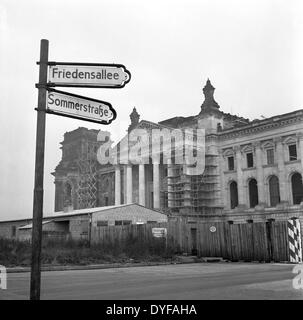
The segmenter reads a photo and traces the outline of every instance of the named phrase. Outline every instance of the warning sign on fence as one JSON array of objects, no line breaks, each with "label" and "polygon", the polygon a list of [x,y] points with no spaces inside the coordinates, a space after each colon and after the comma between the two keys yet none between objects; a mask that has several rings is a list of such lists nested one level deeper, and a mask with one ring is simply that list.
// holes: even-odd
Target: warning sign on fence
[{"label": "warning sign on fence", "polygon": [[167,228],[152,228],[152,232],[153,236],[158,238],[162,237],[166,237],[167,235]]},{"label": "warning sign on fence", "polygon": [[217,230],[215,226],[211,226],[209,230],[211,230],[209,231],[213,233],[216,232],[216,230]]}]

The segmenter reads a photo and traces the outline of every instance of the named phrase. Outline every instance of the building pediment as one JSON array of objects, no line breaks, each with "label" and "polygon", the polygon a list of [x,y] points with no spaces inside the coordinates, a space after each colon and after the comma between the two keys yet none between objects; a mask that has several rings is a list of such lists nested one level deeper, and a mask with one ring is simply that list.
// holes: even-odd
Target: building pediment
[{"label": "building pediment", "polygon": [[261,145],[262,148],[265,149],[271,149],[275,147],[275,145],[273,141],[271,140],[266,140],[268,141],[264,141]]},{"label": "building pediment", "polygon": [[297,142],[297,140],[296,136],[287,136],[289,137],[285,137],[283,140],[283,143],[286,144],[293,144]]},{"label": "building pediment", "polygon": [[250,144],[246,144],[248,145],[241,146],[241,152],[244,153],[248,153],[253,152],[253,146]]},{"label": "building pediment", "polygon": [[227,148],[229,149],[224,149],[222,153],[223,156],[226,157],[233,156],[234,154],[234,150],[231,148]]}]

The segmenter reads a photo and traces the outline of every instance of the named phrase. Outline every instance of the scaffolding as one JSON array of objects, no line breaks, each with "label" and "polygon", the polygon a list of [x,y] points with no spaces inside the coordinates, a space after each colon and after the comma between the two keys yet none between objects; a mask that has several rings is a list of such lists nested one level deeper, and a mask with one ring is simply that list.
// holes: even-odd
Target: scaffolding
[{"label": "scaffolding", "polygon": [[189,175],[184,172],[183,165],[172,165],[171,174],[168,178],[167,186],[169,201],[171,211],[189,213],[210,214],[215,212],[219,209],[221,209],[220,202],[220,183],[219,181],[220,177],[218,171],[218,155],[212,154],[205,155],[206,160],[204,173],[200,175]]},{"label": "scaffolding", "polygon": [[89,143],[86,143],[83,151],[77,161],[78,173],[78,184],[77,193],[78,207],[79,209],[86,208],[92,208],[97,206],[97,166],[96,155],[91,147],[90,149]]}]

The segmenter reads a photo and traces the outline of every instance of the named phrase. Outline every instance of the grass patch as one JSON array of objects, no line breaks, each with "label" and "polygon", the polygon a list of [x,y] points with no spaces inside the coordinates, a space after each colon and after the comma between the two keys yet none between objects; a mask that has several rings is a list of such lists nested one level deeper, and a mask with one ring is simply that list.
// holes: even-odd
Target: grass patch
[{"label": "grass patch", "polygon": [[[42,254],[41,259],[42,265],[85,265],[92,264],[115,263],[144,262],[150,262],[173,261],[175,257],[174,250],[170,247],[166,247],[164,239],[153,239],[148,242],[138,238],[128,237],[123,243],[119,242],[103,244],[95,244],[89,245],[88,241],[44,239],[42,245]],[[31,262],[31,242],[6,239],[0,239],[0,264],[7,267],[20,266],[30,266]]]}]

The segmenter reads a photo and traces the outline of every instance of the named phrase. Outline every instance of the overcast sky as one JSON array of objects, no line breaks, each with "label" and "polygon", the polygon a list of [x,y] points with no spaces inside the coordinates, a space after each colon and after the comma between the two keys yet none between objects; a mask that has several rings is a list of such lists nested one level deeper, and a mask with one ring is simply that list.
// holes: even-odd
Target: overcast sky
[{"label": "overcast sky", "polygon": [[40,39],[50,40],[49,59],[55,61],[112,63],[123,63],[132,74],[131,82],[122,89],[65,89],[71,92],[110,102],[117,111],[117,118],[109,127],[47,114],[45,168],[45,190],[44,215],[54,211],[54,186],[51,174],[60,160],[59,142],[63,140],[63,134],[80,126],[110,130],[116,140],[128,128],[130,111],[135,106],[143,119],[157,122],[175,116],[198,115],[203,99],[202,89],[208,77],[216,89],[215,97],[224,112],[230,112],[252,119],[271,116],[303,108],[303,50],[302,46],[303,32],[302,20],[303,14],[303,0],[234,0],[164,1],[88,0],[82,1],[0,0],[0,143],[1,147],[0,166],[0,220],[32,217],[36,120],[37,92],[35,85],[38,80],[38,66]]}]

